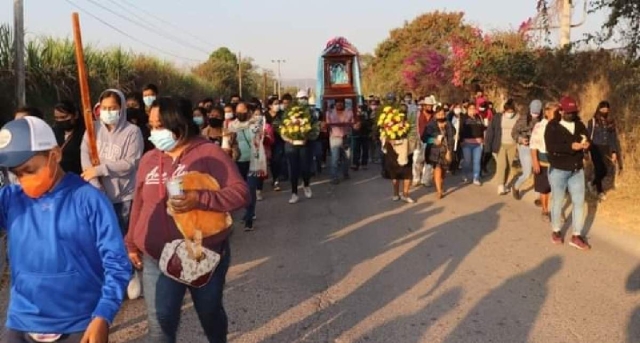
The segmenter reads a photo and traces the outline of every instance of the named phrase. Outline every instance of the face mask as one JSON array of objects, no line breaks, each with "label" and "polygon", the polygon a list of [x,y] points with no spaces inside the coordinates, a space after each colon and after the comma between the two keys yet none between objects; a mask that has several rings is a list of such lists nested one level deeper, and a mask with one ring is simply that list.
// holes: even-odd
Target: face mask
[{"label": "face mask", "polygon": [[204,118],[200,116],[198,117],[193,117],[193,120],[196,125],[200,126],[204,124]]},{"label": "face mask", "polygon": [[69,131],[73,129],[74,127],[74,125],[71,119],[67,119],[69,120],[57,121],[55,122],[54,127],[61,130],[65,131]]},{"label": "face mask", "polygon": [[280,109],[280,105],[277,105],[275,104],[271,106],[271,109],[275,112],[279,111]]},{"label": "face mask", "polygon": [[230,112],[225,112],[225,115],[224,116],[226,120],[230,120],[234,118],[234,114]]},{"label": "face mask", "polygon": [[156,96],[144,96],[143,99],[143,101],[146,107],[150,107],[155,100],[156,100]]},{"label": "face mask", "polygon": [[487,109],[485,108],[481,108],[483,107],[479,108],[479,111],[483,112]]},{"label": "face mask", "polygon": [[408,104],[410,103],[412,99],[410,98],[406,98],[405,97],[404,102]]},{"label": "face mask", "polygon": [[515,112],[508,112],[504,114],[506,115],[506,116],[511,119],[512,118],[515,116]]},{"label": "face mask", "polygon": [[443,123],[446,122],[446,118],[438,118],[435,120],[439,123]]},{"label": "face mask", "polygon": [[149,140],[153,143],[156,148],[162,151],[170,151],[174,149],[177,144],[177,140],[175,139],[173,134],[170,130],[166,129],[160,129],[158,130],[152,130],[150,134]]},{"label": "face mask", "polygon": [[25,175],[18,178],[20,185],[27,196],[34,199],[39,198],[51,189],[55,180],[57,169],[57,167],[53,172],[51,166],[52,155],[50,154],[46,165],[38,170],[35,174]]},{"label": "face mask", "polygon": [[237,119],[242,122],[246,121],[248,118],[248,113],[237,113],[236,116]]},{"label": "face mask", "polygon": [[224,120],[223,119],[215,118],[210,118],[209,121],[209,125],[214,128],[221,128],[223,125]]},{"label": "face mask", "polygon": [[456,108],[453,110],[454,114],[458,115],[462,113],[462,110],[460,108]]},{"label": "face mask", "polygon": [[103,123],[107,125],[114,125],[118,122],[120,114],[118,110],[100,110],[100,118]]}]

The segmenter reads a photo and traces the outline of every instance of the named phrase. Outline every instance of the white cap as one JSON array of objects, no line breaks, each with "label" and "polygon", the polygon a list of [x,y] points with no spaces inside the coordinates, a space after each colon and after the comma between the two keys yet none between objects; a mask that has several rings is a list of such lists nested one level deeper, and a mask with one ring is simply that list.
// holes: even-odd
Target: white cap
[{"label": "white cap", "polygon": [[422,101],[423,106],[424,105],[436,105],[437,103],[435,98],[432,94],[431,96],[424,97],[426,98]]},{"label": "white cap", "polygon": [[11,121],[4,126],[0,131],[0,165],[5,167],[12,168],[20,166],[34,156],[37,152],[48,151],[58,146],[53,130],[46,122],[39,118],[32,116],[27,116],[19,119]]},{"label": "white cap", "polygon": [[301,98],[308,98],[308,94],[307,91],[303,90],[302,90],[298,91],[298,92],[296,96],[296,98],[300,99]]}]

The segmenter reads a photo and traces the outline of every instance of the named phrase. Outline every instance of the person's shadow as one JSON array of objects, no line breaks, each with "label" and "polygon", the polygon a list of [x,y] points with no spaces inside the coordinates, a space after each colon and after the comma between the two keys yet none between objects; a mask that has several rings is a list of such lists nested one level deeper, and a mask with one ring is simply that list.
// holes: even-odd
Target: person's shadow
[{"label": "person's shadow", "polygon": [[[640,305],[633,312],[629,319],[627,330],[627,343],[640,343]],[[626,287],[626,292],[640,292],[640,264],[629,276],[627,280]]]},{"label": "person's shadow", "polygon": [[[422,301],[447,281],[466,257],[478,246],[483,239],[497,229],[499,218],[499,211],[503,205],[496,204],[483,210],[459,217],[435,227],[395,241],[387,246],[387,251],[396,250],[400,255],[343,298],[332,302],[325,308],[319,308],[314,315],[290,324],[261,342],[286,342],[302,340],[318,342],[336,339],[347,336],[349,340],[358,341],[364,336],[372,337],[367,331],[368,319],[386,315],[384,308],[397,301]],[[342,237],[341,245],[356,246],[363,238],[357,235]],[[445,269],[437,280],[431,282],[426,279],[441,267]],[[397,321],[394,325],[398,327],[406,324],[405,320],[392,318]]]},{"label": "person's shadow", "polygon": [[535,269],[513,277],[509,279],[482,299],[469,313],[446,339],[444,343],[472,342],[508,342],[512,343],[527,342],[529,335],[548,293],[549,279],[561,269],[562,263],[562,257],[554,256],[547,259]]}]

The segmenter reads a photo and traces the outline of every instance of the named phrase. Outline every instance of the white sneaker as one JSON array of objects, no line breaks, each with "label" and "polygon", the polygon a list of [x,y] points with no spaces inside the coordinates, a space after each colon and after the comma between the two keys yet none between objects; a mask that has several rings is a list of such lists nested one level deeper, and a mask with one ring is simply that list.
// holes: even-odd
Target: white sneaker
[{"label": "white sneaker", "polygon": [[264,197],[263,199],[262,191],[261,190],[257,190],[256,195],[256,200],[259,201],[263,201]]},{"label": "white sneaker", "polygon": [[406,202],[407,203],[411,204],[415,203],[415,199],[414,201],[411,197],[407,196],[404,196],[404,195],[400,197],[402,201]]},{"label": "white sneaker", "polygon": [[599,201],[606,201],[607,199],[607,197],[605,193],[599,193],[598,196]]},{"label": "white sneaker", "polygon": [[508,192],[505,187],[504,185],[500,185],[499,187],[498,185],[497,194],[500,195],[506,195]]},{"label": "white sneaker", "polygon": [[310,187],[304,187],[303,189],[305,197],[308,199],[311,199],[313,195],[312,191]]},{"label": "white sneaker", "polygon": [[289,201],[289,204],[294,204],[298,203],[299,199],[298,195],[296,194],[292,194],[292,195]]},{"label": "white sneaker", "polygon": [[134,273],[129,283],[127,290],[127,294],[129,299],[133,300],[137,299],[141,296],[142,292],[142,288],[140,279],[138,273],[139,275],[138,271],[134,271]]},{"label": "white sneaker", "polygon": [[473,182],[473,184],[477,186],[481,186],[482,184],[480,180],[479,179],[475,179]]},{"label": "white sneaker", "polygon": [[396,196],[398,195],[392,197],[392,201],[398,201],[400,200],[400,196]]}]

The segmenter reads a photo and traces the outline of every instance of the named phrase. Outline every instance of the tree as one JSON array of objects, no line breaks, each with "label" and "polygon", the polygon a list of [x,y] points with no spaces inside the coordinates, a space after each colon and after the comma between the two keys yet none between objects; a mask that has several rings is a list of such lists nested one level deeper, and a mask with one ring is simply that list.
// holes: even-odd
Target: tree
[{"label": "tree", "polygon": [[[239,92],[239,73],[238,56],[225,47],[222,47],[212,52],[207,61],[193,68],[192,72],[202,78],[213,84],[216,91],[216,96],[228,97]],[[248,98],[252,96],[261,96],[259,92],[262,82],[262,78],[263,74],[257,71],[252,58],[244,57],[240,62],[242,67],[243,93],[243,97]]]}]

